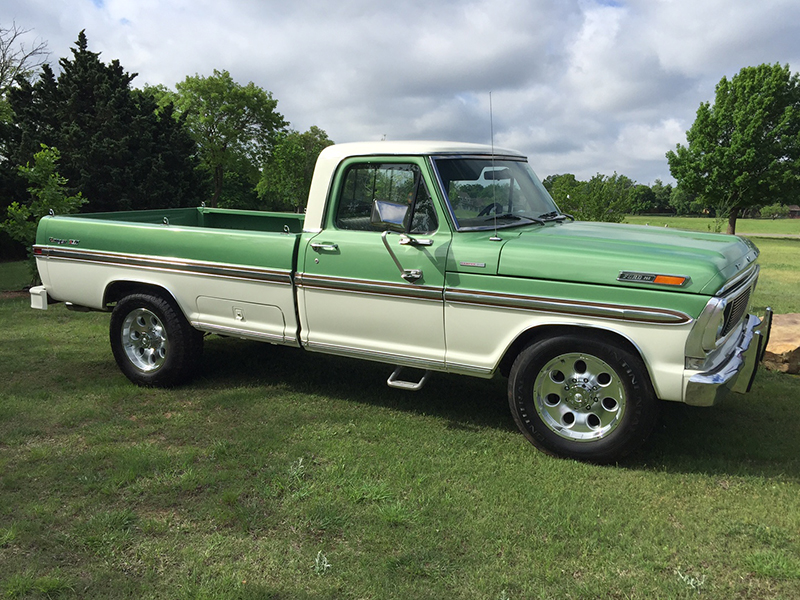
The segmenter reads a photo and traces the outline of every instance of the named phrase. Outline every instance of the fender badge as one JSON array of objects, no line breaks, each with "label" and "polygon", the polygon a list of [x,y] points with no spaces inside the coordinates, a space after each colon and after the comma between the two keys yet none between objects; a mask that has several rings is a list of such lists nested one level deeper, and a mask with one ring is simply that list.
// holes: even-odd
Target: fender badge
[{"label": "fender badge", "polygon": [[76,239],[66,239],[50,237],[49,240],[50,243],[60,245],[70,245],[75,246],[80,244],[80,240]]},{"label": "fender badge", "polygon": [[483,263],[475,262],[471,262],[461,261],[463,262],[459,262],[460,266],[468,267],[472,267],[485,268],[487,264]]},{"label": "fender badge", "polygon": [[648,273],[621,271],[617,279],[619,281],[642,283],[680,287],[690,284],[691,278],[687,276],[683,276]]}]

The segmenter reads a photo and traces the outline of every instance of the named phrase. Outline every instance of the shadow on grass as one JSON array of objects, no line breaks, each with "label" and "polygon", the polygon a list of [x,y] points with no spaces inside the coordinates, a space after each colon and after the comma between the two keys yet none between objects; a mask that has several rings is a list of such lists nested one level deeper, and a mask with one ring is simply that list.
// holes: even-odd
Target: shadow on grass
[{"label": "shadow on grass", "polygon": [[351,401],[421,414],[432,415],[448,420],[451,428],[466,429],[489,427],[513,431],[516,427],[508,410],[505,380],[499,378],[488,380],[446,374],[434,373],[423,389],[417,392],[404,391],[388,387],[386,381],[393,369],[391,365],[308,352],[297,349],[277,347],[267,344],[228,339],[209,338],[206,345],[201,377],[195,380],[194,385],[208,389],[223,389],[232,386],[279,385],[305,394],[324,395],[336,400]]},{"label": "shadow on grass", "polygon": [[[250,342],[209,338],[201,377],[194,385],[211,389],[245,385],[279,385],[299,392],[434,416],[448,420],[450,428],[473,430],[487,427],[507,431],[517,430],[507,406],[506,381],[499,377],[489,380],[436,373],[421,392],[410,392],[387,388],[386,381],[393,368],[389,365],[330,356]],[[728,476],[758,476],[800,479],[800,377],[761,371],[750,395],[730,395],[718,407],[698,408],[675,403],[664,403],[660,420],[653,435],[645,446],[619,465],[624,468],[673,472],[717,474]]]},{"label": "shadow on grass", "polygon": [[715,407],[707,408],[692,407],[675,403],[665,403],[660,421],[648,444],[624,466],[631,468],[642,468],[671,472],[701,473],[734,476],[758,476],[800,480],[800,379],[796,376],[767,372],[762,369],[759,373],[752,391],[746,395],[731,394]]}]

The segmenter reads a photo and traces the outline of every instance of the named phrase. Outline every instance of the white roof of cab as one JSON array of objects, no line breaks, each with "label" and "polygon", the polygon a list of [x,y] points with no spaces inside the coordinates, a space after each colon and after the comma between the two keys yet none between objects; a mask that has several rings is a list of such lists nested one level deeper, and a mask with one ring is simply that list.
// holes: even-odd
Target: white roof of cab
[{"label": "white roof of cab", "polygon": [[317,159],[309,193],[304,224],[304,232],[321,232],[325,208],[325,203],[334,174],[339,164],[348,157],[380,156],[411,156],[450,155],[494,155],[499,157],[508,156],[526,158],[521,153],[512,150],[493,148],[489,145],[439,141],[378,141],[374,142],[341,143],[326,147]]},{"label": "white roof of cab", "polygon": [[449,154],[472,154],[510,156],[525,156],[516,151],[508,149],[495,147],[493,150],[490,145],[445,141],[390,141],[360,142],[336,144],[325,148],[322,152],[326,159],[341,159],[353,156],[388,155],[426,155]]}]

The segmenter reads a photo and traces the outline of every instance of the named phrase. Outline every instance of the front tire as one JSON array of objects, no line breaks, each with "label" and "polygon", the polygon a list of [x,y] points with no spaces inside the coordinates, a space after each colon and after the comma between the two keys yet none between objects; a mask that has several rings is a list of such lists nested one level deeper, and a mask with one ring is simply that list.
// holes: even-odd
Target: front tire
[{"label": "front tire", "polygon": [[161,296],[141,293],[129,295],[118,302],[112,313],[110,323],[110,339],[113,355],[121,371],[136,385],[151,387],[170,387],[187,381],[192,375],[202,353],[203,334],[192,328],[176,305]]},{"label": "front tire", "polygon": [[509,404],[517,425],[529,441],[548,454],[599,463],[614,462],[638,448],[649,436],[656,421],[658,404],[645,367],[639,357],[599,339],[569,335],[533,342],[519,354],[512,367],[509,379]]}]

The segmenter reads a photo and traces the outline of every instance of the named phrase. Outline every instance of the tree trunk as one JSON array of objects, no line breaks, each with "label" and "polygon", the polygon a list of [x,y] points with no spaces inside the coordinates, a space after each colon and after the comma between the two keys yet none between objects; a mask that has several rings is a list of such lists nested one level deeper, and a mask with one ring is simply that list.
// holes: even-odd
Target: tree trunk
[{"label": "tree trunk", "polygon": [[735,234],[736,228],[736,222],[740,211],[739,207],[733,207],[729,213],[728,222],[727,233],[733,235]]},{"label": "tree trunk", "polygon": [[211,200],[211,208],[217,208],[218,200],[221,194],[223,184],[224,176],[224,170],[221,164],[214,167],[213,178],[214,191],[213,196]]}]

